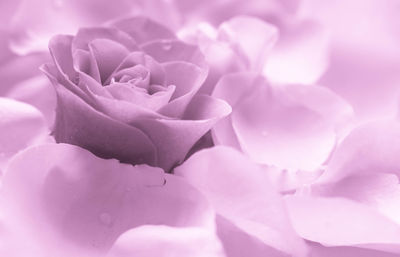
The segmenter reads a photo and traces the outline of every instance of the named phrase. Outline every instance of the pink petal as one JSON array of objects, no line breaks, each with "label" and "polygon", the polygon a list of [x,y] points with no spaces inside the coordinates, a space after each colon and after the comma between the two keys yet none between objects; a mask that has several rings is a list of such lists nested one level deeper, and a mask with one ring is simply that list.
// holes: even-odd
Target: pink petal
[{"label": "pink petal", "polygon": [[146,17],[138,16],[130,18],[118,20],[111,23],[111,26],[118,28],[120,30],[125,32],[131,36],[138,44],[142,44],[148,42],[163,39],[175,39],[175,34],[166,27]]},{"label": "pink petal", "polygon": [[280,251],[287,253],[295,253],[301,256],[305,249],[303,243],[293,232],[284,207],[282,199],[271,184],[265,171],[238,152],[230,148],[218,146],[210,149],[201,151],[195,154],[191,157],[181,166],[175,169],[175,174],[182,176],[203,193],[208,199],[218,214],[246,233],[256,238],[265,244]]},{"label": "pink petal", "polygon": [[[238,73],[234,74],[223,76],[215,87],[212,96],[218,98],[222,99],[228,102],[232,107],[234,109],[240,100],[245,95],[248,90],[252,91],[255,86],[259,83],[264,83],[263,79],[255,74],[251,73]],[[231,146],[237,149],[241,149],[240,144],[237,137],[232,125],[232,117],[228,116],[216,124],[212,129],[213,137],[215,143],[224,145]]]},{"label": "pink petal", "polygon": [[172,85],[176,87],[175,91],[169,104],[165,105],[161,110],[160,108],[160,113],[171,117],[181,117],[186,107],[189,103],[194,95],[199,89],[205,80],[207,76],[207,70],[202,69],[197,66],[186,62],[177,61],[171,62],[163,63],[163,67],[165,72],[165,85]]},{"label": "pink petal", "polygon": [[56,97],[53,87],[47,78],[43,75],[39,75],[31,78],[20,83],[15,86],[6,96],[10,98],[30,104],[40,110],[46,120],[48,127],[52,126],[54,122],[55,117]]},{"label": "pink petal", "polygon": [[155,144],[158,155],[157,166],[161,167],[168,171],[174,166],[182,162],[191,148],[206,132],[212,128],[215,123],[222,118],[228,115],[231,109],[225,102],[205,95],[196,95],[192,100],[186,110],[181,120],[167,119],[139,119],[132,122],[134,126],[142,130],[152,141]]},{"label": "pink petal", "polygon": [[280,31],[280,37],[277,43],[270,53],[264,69],[264,73],[272,82],[279,83],[292,83],[315,84],[324,73],[328,66],[329,62],[329,39],[327,30],[322,26],[315,22],[306,20],[289,25],[283,26]]},{"label": "pink petal", "polygon": [[253,257],[288,257],[289,255],[270,246],[259,239],[236,226],[235,224],[224,218],[218,215],[217,218],[217,233],[224,247],[227,256],[232,257],[252,256]]},{"label": "pink petal", "polygon": [[52,38],[49,43],[49,48],[53,61],[56,66],[58,71],[63,75],[64,73],[72,82],[75,78],[75,72],[73,64],[72,53],[72,49],[71,49],[74,38],[75,37],[62,35],[57,35]]},{"label": "pink petal", "polygon": [[143,257],[164,256],[185,257],[189,256],[198,257],[208,256],[206,257],[221,257],[226,256],[216,235],[209,231],[197,228],[177,228],[162,226],[143,226],[128,231],[120,236],[106,257],[118,257],[139,256]]},{"label": "pink petal", "polygon": [[[249,73],[230,74],[220,80],[214,91],[214,96],[227,100],[234,107],[231,116],[231,121],[227,118],[223,124],[218,124],[213,131],[217,142],[237,147],[239,142],[240,148],[258,162],[270,165],[274,165],[280,168],[292,170],[315,170],[327,159],[335,144],[336,137],[334,129],[340,127],[338,123],[345,121],[347,116],[351,113],[351,108],[340,98],[330,92],[318,87],[308,87],[300,85],[270,86],[260,75]],[[320,101],[327,105],[320,105]]]},{"label": "pink petal", "polygon": [[[224,23],[219,27],[218,36],[219,40],[230,42],[232,48],[236,50],[238,56],[245,55],[248,69],[254,71],[258,72],[262,70],[267,57],[271,49],[278,39],[278,31],[274,26],[254,17],[248,16],[238,16]],[[253,39],[257,37],[257,41]]]},{"label": "pink petal", "polygon": [[49,144],[29,149],[15,156],[10,163],[3,181],[3,190],[5,203],[6,217],[12,224],[20,224],[20,233],[50,252],[59,252],[59,256],[87,256],[93,253],[95,257],[105,253],[122,233],[132,228],[146,224],[160,224],[179,227],[196,226],[212,229],[214,216],[206,201],[200,194],[181,179],[170,175],[165,175],[161,169],[143,165],[137,166],[122,164],[115,160],[104,160],[96,157],[87,151],[75,146],[64,144]]},{"label": "pink petal", "polygon": [[400,226],[371,208],[353,201],[342,198],[327,198],[300,196],[288,196],[285,198],[291,221],[297,233],[303,238],[329,246],[356,246],[364,248],[395,252],[399,253],[400,249]]},{"label": "pink petal", "polygon": [[122,45],[114,41],[107,39],[93,39],[89,44],[90,53],[93,55],[98,67],[100,76],[102,82],[105,82],[115,69],[119,66],[121,62],[129,53],[128,49]]},{"label": "pink petal", "polygon": [[0,98],[0,167],[14,154],[23,149],[39,141],[49,132],[42,114],[34,107],[28,104],[7,98]]},{"label": "pink petal", "polygon": [[381,174],[358,174],[342,179],[342,180],[332,184],[322,185],[316,185],[312,188],[315,189],[315,194],[327,197],[343,197],[370,206],[394,221],[400,224],[400,186],[398,177],[392,174]]},{"label": "pink petal", "polygon": [[55,84],[58,97],[56,121],[54,129],[54,135],[57,142],[69,143],[81,146],[105,158],[117,158],[121,161],[135,163],[154,163],[156,159],[154,145],[146,135],[138,129],[111,118],[96,110],[77,96],[62,86]]},{"label": "pink petal", "polygon": [[201,68],[205,69],[207,66],[203,55],[197,46],[185,43],[179,40],[170,39],[166,40],[159,40],[142,45],[141,47],[144,52],[152,57],[157,61],[161,63],[175,61],[181,61],[193,63]]},{"label": "pink petal", "polygon": [[332,183],[338,181],[343,178],[353,175],[361,175],[375,173],[391,173],[399,175],[400,160],[397,155],[400,150],[400,123],[393,121],[378,121],[361,126],[353,130],[342,142],[332,156],[326,171],[319,179],[319,183]]},{"label": "pink petal", "polygon": [[135,90],[132,86],[121,83],[113,84],[106,87],[107,91],[110,92],[115,99],[126,101],[134,103],[139,106],[150,109],[156,111],[166,105],[170,100],[175,90],[175,86],[170,86],[166,88],[160,86],[163,90],[150,95],[148,92],[144,92],[139,90]]},{"label": "pink petal", "polygon": [[311,249],[311,256],[326,257],[339,257],[337,256],[344,257],[378,257],[376,256],[383,257],[396,257],[399,255],[396,253],[390,253],[376,250],[359,248],[360,247],[327,247],[317,244],[312,244]]}]

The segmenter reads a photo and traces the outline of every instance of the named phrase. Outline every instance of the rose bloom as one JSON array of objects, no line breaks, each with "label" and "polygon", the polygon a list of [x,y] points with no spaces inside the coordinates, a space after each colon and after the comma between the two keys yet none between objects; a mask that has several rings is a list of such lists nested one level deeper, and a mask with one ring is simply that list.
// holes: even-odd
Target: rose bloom
[{"label": "rose bloom", "polygon": [[128,163],[145,163],[168,170],[182,161],[195,142],[203,135],[220,119],[230,113],[230,107],[224,102],[208,96],[195,95],[207,76],[208,69],[203,57],[197,47],[182,42],[175,38],[173,33],[161,25],[143,17],[136,17],[116,21],[102,27],[80,29],[76,36],[57,35],[51,41],[49,45],[54,63],[43,66],[44,70],[55,87],[58,101],[53,135],[57,141],[81,146],[104,158],[115,158]]}]

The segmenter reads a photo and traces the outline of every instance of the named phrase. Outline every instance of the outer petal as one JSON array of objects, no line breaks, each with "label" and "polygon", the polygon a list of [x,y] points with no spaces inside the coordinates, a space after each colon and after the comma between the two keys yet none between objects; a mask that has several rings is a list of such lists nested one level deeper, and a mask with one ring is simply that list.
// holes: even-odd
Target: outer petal
[{"label": "outer petal", "polygon": [[113,119],[96,110],[77,96],[59,84],[55,84],[58,98],[56,120],[53,133],[57,142],[69,143],[81,146],[104,158],[116,158],[124,162],[135,163],[135,164],[142,163],[154,164],[156,160],[156,152],[153,144],[147,136],[142,131]]},{"label": "outer petal", "polygon": [[378,121],[361,126],[353,130],[343,141],[338,148],[333,154],[329,162],[326,172],[319,179],[319,183],[333,183],[338,181],[343,178],[353,175],[361,175],[381,172],[384,173],[392,173],[399,176],[400,160],[398,156],[400,149],[400,123],[395,121]]},{"label": "outer petal", "polygon": [[35,108],[31,105],[7,98],[0,98],[0,169],[5,164],[9,157],[21,150],[37,142],[49,133],[43,115]]},{"label": "outer petal", "polygon": [[[229,103],[234,110],[240,100],[250,92],[254,90],[258,83],[264,84],[264,80],[260,77],[259,77],[254,73],[237,73],[223,76],[216,86],[213,92],[212,96],[223,99]],[[241,149],[240,144],[237,137],[232,125],[232,117],[228,116],[216,124],[212,130],[213,134],[213,138],[215,143],[224,145],[231,146],[237,149]]]},{"label": "outer petal", "polygon": [[6,96],[16,100],[25,102],[32,105],[42,112],[47,122],[47,126],[49,127],[53,125],[55,116],[56,97],[55,92],[53,87],[47,78],[43,75],[36,76],[26,80],[16,85],[13,89],[8,92]]},{"label": "outer petal", "polygon": [[236,54],[239,56],[245,55],[247,60],[246,66],[250,70],[258,72],[262,70],[267,57],[271,49],[278,39],[278,31],[274,26],[254,17],[248,16],[238,16],[224,23],[219,27],[218,36],[220,40],[226,41],[230,42],[231,46],[236,50]]},{"label": "outer petal", "polygon": [[136,127],[140,129],[147,134],[154,144],[157,150],[158,155],[157,165],[167,171],[183,161],[189,151],[198,140],[218,121],[229,114],[231,110],[229,106],[223,101],[203,95],[196,95],[190,103],[185,112],[182,120],[148,119],[139,119],[131,123]]},{"label": "outer petal", "polygon": [[[292,229],[285,210],[281,197],[275,190],[268,178],[266,173],[255,164],[238,152],[230,148],[222,147],[215,147],[208,150],[204,150],[197,153],[191,157],[181,166],[175,169],[175,174],[185,177],[188,181],[201,191],[208,199],[218,214],[246,233],[258,239],[263,243],[284,253],[298,254],[295,256],[304,256],[304,246],[301,240],[299,240]],[[227,225],[226,221],[220,220],[227,228],[233,225]],[[224,237],[223,242],[226,240],[230,245],[231,239]],[[235,239],[238,235],[233,236]]]},{"label": "outer petal", "polygon": [[25,236],[43,248],[45,254],[41,256],[68,256],[88,256],[92,253],[96,256],[100,256],[106,252],[120,235],[127,230],[145,224],[162,224],[172,226],[204,226],[209,229],[213,228],[213,214],[204,198],[200,194],[181,179],[173,176],[165,175],[161,169],[147,166],[134,166],[122,164],[115,160],[104,160],[96,157],[87,151],[75,146],[63,144],[49,144],[29,149],[15,156],[8,168],[4,177],[3,190],[6,207],[5,218],[17,228],[16,232]]},{"label": "outer petal", "polygon": [[371,208],[349,200],[341,198],[327,198],[300,196],[286,196],[286,202],[292,223],[297,233],[305,239],[317,242],[329,246],[356,246],[364,248],[400,253],[400,226]]},{"label": "outer petal", "polygon": [[172,62],[164,63],[163,66],[166,75],[165,80],[166,85],[171,85],[175,86],[175,91],[170,102],[158,111],[162,114],[171,117],[181,118],[186,108],[205,80],[207,76],[207,70],[202,69],[197,66],[190,63],[177,61],[178,62]]},{"label": "outer petal", "polygon": [[282,26],[280,33],[280,37],[277,43],[270,53],[264,69],[264,74],[272,81],[276,83],[292,83],[315,84],[324,73],[328,66],[329,62],[329,39],[327,30],[316,22],[306,20],[298,23]]},{"label": "outer petal", "polygon": [[198,257],[221,257],[225,256],[219,240],[213,232],[197,228],[177,228],[162,226],[144,226],[127,231],[120,236],[107,256],[108,257],[127,257],[131,256],[150,257],[156,256],[163,257],[171,256],[178,257],[185,257],[189,256]]}]

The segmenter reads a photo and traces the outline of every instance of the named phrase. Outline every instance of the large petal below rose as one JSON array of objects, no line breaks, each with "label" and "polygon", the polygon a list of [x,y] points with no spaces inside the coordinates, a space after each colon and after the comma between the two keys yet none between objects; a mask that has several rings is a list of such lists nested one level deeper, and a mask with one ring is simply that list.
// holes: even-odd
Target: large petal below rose
[{"label": "large petal below rose", "polygon": [[56,120],[53,133],[57,142],[68,143],[81,146],[104,158],[116,158],[124,162],[135,163],[143,163],[154,164],[157,158],[155,149],[153,144],[150,140],[143,132],[138,129],[111,118],[96,110],[84,101],[61,85],[55,84],[58,100],[56,114]]},{"label": "large petal below rose", "polygon": [[[219,221],[220,230],[219,234],[223,235],[222,241],[227,243],[230,248],[233,240],[241,237],[240,233],[234,232],[232,238],[227,238],[225,229],[240,230],[266,245],[266,249],[270,247],[282,252],[281,256],[285,254],[296,254],[296,256],[306,256],[305,247],[301,239],[299,239],[291,227],[282,199],[268,179],[266,172],[237,151],[223,146],[219,146],[207,150],[203,150],[193,155],[181,166],[175,169],[175,174],[182,176],[206,196],[218,214],[223,217]],[[245,239],[247,235],[242,235]]]},{"label": "large petal below rose", "polygon": [[400,123],[396,121],[378,121],[363,125],[353,130],[342,142],[332,156],[329,162],[327,169],[317,182],[322,183],[333,183],[352,175],[364,175],[376,173],[392,173],[399,176],[400,160],[397,155],[400,151]]},{"label": "large petal below rose", "polygon": [[303,196],[287,196],[285,199],[291,221],[297,233],[302,237],[308,240],[320,243],[327,246],[354,246],[363,248],[387,251],[396,253],[400,253],[400,226],[389,219],[372,208],[344,198],[327,198]]},{"label": "large petal below rose", "polygon": [[159,257],[166,257],[170,256],[179,257],[205,257],[224,257],[225,255],[218,238],[213,232],[198,228],[178,228],[162,226],[143,226],[128,231],[121,235],[115,243],[113,247],[108,254],[107,257],[127,257],[131,256],[150,257],[158,256]]},{"label": "large petal below rose", "polygon": [[213,230],[214,214],[204,197],[182,179],[169,175],[165,175],[161,169],[144,165],[136,166],[121,164],[116,160],[106,160],[98,158],[82,148],[65,144],[47,144],[31,148],[15,156],[8,167],[3,181],[4,211],[5,221],[16,227],[15,231],[44,249],[45,254],[40,256],[52,256],[47,253],[58,253],[57,256],[88,256],[92,253],[96,256],[100,256],[110,249],[115,241],[123,232],[141,225],[150,224],[183,227],[198,226]]},{"label": "large petal below rose", "polygon": [[6,163],[9,157],[21,150],[33,144],[38,142],[47,135],[49,131],[46,125],[43,115],[34,107],[28,104],[7,98],[0,98],[0,169]]},{"label": "large petal below rose", "polygon": [[207,70],[202,69],[197,66],[187,62],[175,61],[177,62],[171,62],[163,63],[163,67],[165,72],[165,81],[166,85],[171,85],[175,86],[175,91],[169,103],[158,111],[162,114],[171,117],[181,118],[186,108],[205,80],[208,74]]},{"label": "large petal below rose", "polygon": [[276,27],[257,18],[249,16],[237,16],[224,23],[219,27],[218,34],[218,39],[229,42],[239,56],[245,55],[247,61],[246,65],[249,70],[260,72],[263,68],[267,57],[278,38],[278,31]]},{"label": "large petal below rose", "polygon": [[313,21],[305,20],[305,21],[283,26],[280,31],[280,37],[277,43],[269,54],[268,59],[264,68],[264,73],[269,80],[276,83],[290,83],[315,84],[324,73],[328,66],[329,62],[329,39],[327,30],[319,24]]},{"label": "large petal below rose", "polygon": [[189,151],[197,141],[221,119],[229,114],[231,110],[230,106],[223,101],[204,95],[196,95],[192,100],[185,111],[182,120],[148,119],[139,119],[132,122],[132,125],[140,129],[149,137],[154,144],[157,150],[157,165],[167,171],[176,165],[181,163],[184,159]]},{"label": "large petal below rose", "polygon": [[114,27],[120,30],[125,32],[131,36],[139,44],[143,44],[147,42],[164,39],[172,39],[176,38],[175,34],[166,27],[146,17],[139,16],[133,17],[125,19],[118,20],[109,24]]}]

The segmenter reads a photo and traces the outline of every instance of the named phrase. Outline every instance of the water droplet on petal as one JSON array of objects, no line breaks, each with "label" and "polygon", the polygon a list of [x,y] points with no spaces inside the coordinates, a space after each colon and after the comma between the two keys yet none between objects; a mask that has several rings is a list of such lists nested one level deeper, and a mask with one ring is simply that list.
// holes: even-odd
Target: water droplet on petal
[{"label": "water droplet on petal", "polygon": [[109,226],[107,225],[111,225],[112,221],[112,218],[110,214],[108,213],[101,213],[99,219],[100,217],[100,220],[103,224]]},{"label": "water droplet on petal", "polygon": [[172,46],[172,42],[168,40],[169,41],[162,41],[162,48],[166,51],[167,51],[171,50]]}]

